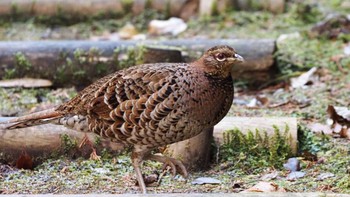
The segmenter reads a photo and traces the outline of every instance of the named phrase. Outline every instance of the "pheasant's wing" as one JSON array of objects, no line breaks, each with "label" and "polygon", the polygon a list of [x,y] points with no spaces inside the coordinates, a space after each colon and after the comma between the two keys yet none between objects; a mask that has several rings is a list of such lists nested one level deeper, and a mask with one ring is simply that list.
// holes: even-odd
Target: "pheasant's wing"
[{"label": "pheasant's wing", "polygon": [[[124,140],[130,136],[132,131],[135,127],[143,128],[147,127],[148,130],[154,130],[161,120],[170,113],[174,106],[178,95],[173,94],[179,87],[177,83],[177,75],[175,74],[179,68],[184,68],[183,64],[179,64],[178,68],[172,64],[171,66],[166,64],[144,65],[117,72],[96,82],[82,91],[76,98],[57,109],[60,110],[67,110],[75,114],[81,114],[89,116],[90,122],[89,126],[90,130],[104,136],[114,137],[119,136],[120,140]],[[170,93],[173,96],[169,97]]]}]

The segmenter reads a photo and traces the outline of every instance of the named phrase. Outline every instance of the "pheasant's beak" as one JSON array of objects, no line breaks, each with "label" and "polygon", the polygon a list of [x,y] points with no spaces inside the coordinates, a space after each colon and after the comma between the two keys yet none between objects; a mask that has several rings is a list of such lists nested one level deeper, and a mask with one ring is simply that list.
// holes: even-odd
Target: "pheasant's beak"
[{"label": "pheasant's beak", "polygon": [[234,54],[233,57],[229,57],[228,59],[230,63],[240,63],[244,62],[244,58],[241,56],[237,54]]},{"label": "pheasant's beak", "polygon": [[235,54],[234,57],[235,61],[238,62],[244,62],[245,61],[243,57],[238,54]]}]

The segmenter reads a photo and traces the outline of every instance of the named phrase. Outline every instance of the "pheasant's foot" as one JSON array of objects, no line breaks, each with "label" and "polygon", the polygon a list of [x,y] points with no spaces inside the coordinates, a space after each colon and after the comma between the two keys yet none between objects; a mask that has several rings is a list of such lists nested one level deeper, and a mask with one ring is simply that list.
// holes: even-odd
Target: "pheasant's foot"
[{"label": "pheasant's foot", "polygon": [[163,170],[165,170],[168,165],[169,167],[170,165],[173,176],[175,176],[177,172],[177,167],[178,167],[180,175],[181,174],[185,179],[188,175],[188,173],[186,168],[183,163],[179,160],[169,157],[161,155],[148,155],[145,159],[156,161],[163,163]]},{"label": "pheasant's foot", "polygon": [[90,155],[90,159],[95,160],[101,160],[101,156],[97,155],[96,150],[96,149],[92,147],[92,153]]},{"label": "pheasant's foot", "polygon": [[95,149],[93,144],[89,139],[86,133],[85,134],[81,142],[78,147],[81,148],[82,148],[83,145],[86,144],[91,147],[92,151],[90,155],[90,159],[95,160],[100,160],[100,156],[97,155],[96,149]]},{"label": "pheasant's foot", "polygon": [[84,136],[79,145],[78,148],[82,148],[83,145],[87,143],[87,141],[89,141],[87,134],[85,132]]}]

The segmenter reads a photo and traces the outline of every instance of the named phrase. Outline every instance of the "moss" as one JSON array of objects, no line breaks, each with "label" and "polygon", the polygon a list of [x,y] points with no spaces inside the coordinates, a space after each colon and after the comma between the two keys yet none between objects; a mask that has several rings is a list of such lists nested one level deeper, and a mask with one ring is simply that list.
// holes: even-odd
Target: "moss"
[{"label": "moss", "polygon": [[5,71],[3,78],[4,79],[8,79],[15,78],[16,74],[16,69],[14,68],[10,69],[6,68]]},{"label": "moss", "polygon": [[164,13],[163,13],[166,18],[170,18],[171,16],[171,1],[169,0],[167,0],[166,5],[166,9],[165,7]]},{"label": "moss", "polygon": [[261,134],[257,129],[254,134],[251,130],[245,135],[237,129],[224,132],[224,143],[220,149],[220,154],[221,161],[226,161],[233,162],[234,168],[239,169],[248,174],[251,173],[255,173],[259,172],[263,170],[263,168],[269,167],[280,168],[285,160],[292,155],[289,143],[290,136],[288,126],[283,133],[276,127],[274,127],[275,131],[274,135],[269,138],[266,132],[264,132],[262,137]]},{"label": "moss", "polygon": [[290,12],[291,14],[295,19],[307,24],[310,23],[314,23],[320,21],[322,18],[322,14],[317,4],[316,3],[304,2],[301,2],[297,3],[291,5]]},{"label": "moss", "polygon": [[81,64],[87,63],[86,62],[86,58],[84,57],[85,55],[85,51],[83,49],[79,48],[78,48],[76,49],[75,49],[73,53],[74,57],[75,61],[76,60]]},{"label": "moss", "polygon": [[100,145],[101,143],[101,137],[97,136],[98,137],[95,137],[94,145]]},{"label": "moss", "polygon": [[[343,53],[342,50],[343,42],[339,40],[332,41],[320,39],[311,39],[306,36],[302,36],[298,38],[288,38],[282,42],[278,43],[278,49],[275,55],[276,57],[277,65],[282,75],[289,75],[297,71],[304,71],[308,70],[313,67],[321,67],[329,69],[335,71],[339,69],[335,61],[332,60],[332,57]],[[350,57],[345,57],[339,63],[341,67],[346,67],[348,62],[350,61]]]},{"label": "moss", "polygon": [[[67,67],[70,67],[68,66],[67,65],[67,64],[63,64],[63,65],[57,67],[54,78],[57,83],[63,83],[67,81],[68,79],[69,81],[69,76],[66,75],[66,71]],[[70,63],[71,65],[71,59],[69,58],[68,57],[67,62],[69,66]]]},{"label": "moss", "polygon": [[211,10],[212,15],[215,15],[213,16],[218,15],[220,14],[218,8],[218,1],[214,1],[212,5]]},{"label": "moss", "polygon": [[146,49],[143,45],[139,45],[141,46],[133,47],[129,47],[125,49],[117,48],[113,51],[113,60],[118,69],[121,69],[136,65],[144,63],[143,62],[143,56]]},{"label": "moss", "polygon": [[62,147],[65,154],[67,154],[72,150],[74,150],[77,146],[77,141],[69,137],[69,135],[65,134],[64,134],[60,136],[61,138],[61,143],[62,143],[61,147]]},{"label": "moss", "polygon": [[129,13],[132,9],[132,8],[134,1],[132,0],[123,0],[121,1],[122,3],[124,12],[127,13]]},{"label": "moss", "polygon": [[299,123],[298,128],[298,140],[299,142],[298,146],[299,154],[301,154],[305,152],[308,152],[312,154],[316,154],[321,151],[325,151],[329,148],[325,145],[329,143],[330,137],[328,136],[323,134],[317,135],[312,132],[305,126]]},{"label": "moss", "polygon": [[8,69],[5,70],[5,74],[4,78],[5,78],[24,77],[28,75],[28,71],[29,73],[32,68],[32,65],[25,55],[21,52],[18,52],[14,54],[14,68]]},{"label": "moss", "polygon": [[11,15],[12,17],[10,18],[16,18],[16,17],[19,13],[18,9],[18,5],[16,3],[12,2],[11,7]]},{"label": "moss", "polygon": [[[110,68],[113,62],[112,60],[102,61],[100,58],[102,54],[101,50],[95,47],[92,47],[88,50],[84,50],[80,48],[74,50],[72,56],[68,54],[61,54],[59,61],[63,63],[58,66],[54,76],[55,82],[61,84],[65,84],[69,79],[75,78],[78,85],[87,85],[97,78],[106,75],[107,73],[111,71]],[[92,76],[96,78],[90,78],[87,76]]]}]

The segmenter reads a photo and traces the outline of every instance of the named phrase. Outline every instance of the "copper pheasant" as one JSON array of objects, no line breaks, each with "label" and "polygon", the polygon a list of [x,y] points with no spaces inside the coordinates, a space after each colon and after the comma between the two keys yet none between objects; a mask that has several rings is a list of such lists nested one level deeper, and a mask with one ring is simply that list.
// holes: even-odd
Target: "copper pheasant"
[{"label": "copper pheasant", "polygon": [[217,46],[207,50],[201,58],[189,64],[185,63],[169,63],[147,64],[131,67],[118,71],[99,80],[87,87],[71,100],[53,109],[17,118],[8,122],[12,124],[8,129],[20,128],[47,123],[61,124],[79,131],[96,133],[103,137],[132,146],[132,164],[135,170],[138,182],[143,193],[147,192],[140,167],[143,160],[153,160],[169,164],[175,172],[177,166],[182,170],[182,175],[187,176],[186,167],[179,161],[168,157],[150,154],[152,149],[190,138],[198,134],[202,131],[217,124],[227,113],[233,101],[233,80],[231,76],[231,69],[234,64],[244,61],[242,57],[232,48],[228,46]]}]

